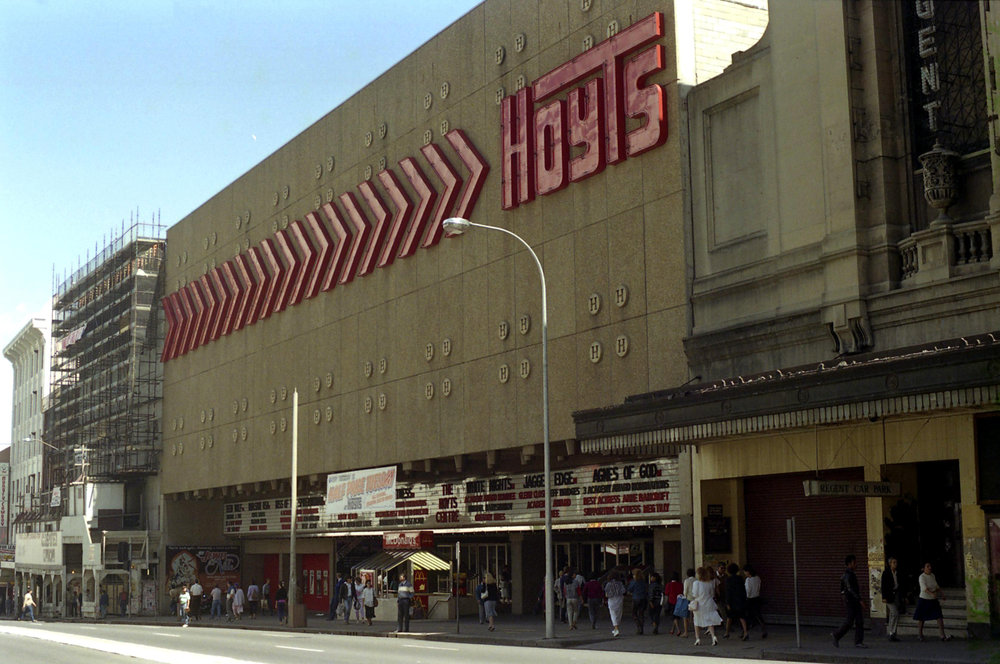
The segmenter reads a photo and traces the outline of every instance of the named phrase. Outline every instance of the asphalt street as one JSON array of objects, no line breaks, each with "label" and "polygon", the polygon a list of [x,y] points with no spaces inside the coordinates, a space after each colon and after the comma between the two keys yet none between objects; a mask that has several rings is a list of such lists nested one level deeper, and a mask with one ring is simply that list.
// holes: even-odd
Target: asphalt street
[{"label": "asphalt street", "polygon": [[[257,630],[187,629],[176,626],[52,623],[0,623],[5,661],[43,661],[47,664],[99,662],[103,664],[117,664],[124,661],[199,664],[227,664],[235,662],[267,664],[327,664],[331,661],[371,661],[374,652],[380,664],[465,664],[470,663],[524,664],[527,660],[556,663],[621,664],[624,653],[558,649],[547,649],[462,643],[430,642],[416,638],[373,639],[369,637]],[[662,663],[663,655],[631,652],[625,656],[629,664]],[[681,655],[673,658],[674,663],[704,661],[702,657]],[[724,664],[746,661],[719,657],[712,660]]]}]

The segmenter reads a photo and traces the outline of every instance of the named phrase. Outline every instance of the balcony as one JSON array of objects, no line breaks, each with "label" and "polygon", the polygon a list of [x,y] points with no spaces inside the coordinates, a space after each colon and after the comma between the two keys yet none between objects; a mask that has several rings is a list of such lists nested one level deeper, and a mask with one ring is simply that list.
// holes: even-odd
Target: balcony
[{"label": "balcony", "polygon": [[926,230],[916,232],[898,244],[902,262],[902,286],[921,285],[988,270],[993,256],[991,227],[987,219],[962,223],[947,223],[933,224]]}]

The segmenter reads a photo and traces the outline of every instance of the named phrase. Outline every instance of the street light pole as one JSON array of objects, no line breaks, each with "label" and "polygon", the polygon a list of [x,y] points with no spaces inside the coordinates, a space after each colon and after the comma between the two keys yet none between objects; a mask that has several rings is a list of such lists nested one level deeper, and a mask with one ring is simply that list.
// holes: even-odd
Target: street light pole
[{"label": "street light pole", "polygon": [[297,520],[298,476],[297,464],[298,450],[298,394],[297,387],[293,389],[292,437],[291,483],[291,517],[290,530],[288,598],[287,607],[289,616],[295,611],[295,618],[289,621],[294,627],[298,620],[297,589],[296,533]]},{"label": "street light pole", "polygon": [[523,238],[511,231],[501,227],[475,223],[463,218],[453,217],[443,221],[442,226],[449,235],[461,235],[470,227],[498,231],[514,238],[525,247],[533,259],[538,270],[541,284],[541,313],[543,432],[544,506],[545,578],[543,591],[545,595],[545,638],[550,639],[554,638],[554,608],[553,595],[554,579],[552,529],[552,509],[549,416],[547,335],[547,304],[546,279],[542,265],[535,251]]}]

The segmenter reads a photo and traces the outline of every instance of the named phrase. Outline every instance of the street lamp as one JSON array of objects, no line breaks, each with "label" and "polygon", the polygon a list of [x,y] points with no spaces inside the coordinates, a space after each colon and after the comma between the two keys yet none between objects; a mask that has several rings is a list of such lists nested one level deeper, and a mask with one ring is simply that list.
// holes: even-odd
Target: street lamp
[{"label": "street lamp", "polygon": [[475,223],[463,218],[453,217],[442,221],[443,230],[450,236],[460,235],[470,228],[478,228],[501,232],[514,238],[526,248],[536,265],[539,273],[541,288],[542,380],[543,432],[544,490],[544,507],[545,523],[544,528],[545,550],[545,579],[543,592],[545,592],[545,638],[549,639],[554,638],[554,604],[552,597],[554,583],[552,529],[552,514],[549,415],[547,343],[547,303],[545,274],[541,263],[535,251],[523,238],[509,230],[500,227]]}]

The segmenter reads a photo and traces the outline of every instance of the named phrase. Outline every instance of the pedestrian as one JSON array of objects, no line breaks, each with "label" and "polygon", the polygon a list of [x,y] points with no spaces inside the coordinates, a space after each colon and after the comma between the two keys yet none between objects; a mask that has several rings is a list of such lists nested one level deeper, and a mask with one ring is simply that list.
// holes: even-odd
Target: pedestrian
[{"label": "pedestrian", "polygon": [[[100,618],[104,620],[107,616],[109,607],[109,597],[106,588],[102,587],[100,596],[99,600],[99,604]],[[178,593],[178,599],[180,594]]]},{"label": "pedestrian", "polygon": [[284,581],[280,581],[275,596],[275,601],[279,623],[280,624],[287,624],[287,612],[288,592]]},{"label": "pedestrian", "polygon": [[713,646],[718,645],[718,639],[715,633],[715,627],[722,623],[722,619],[718,612],[718,607],[715,600],[716,594],[716,580],[710,567],[700,567],[697,572],[697,578],[692,587],[692,597],[689,601],[689,609],[692,611],[695,635],[694,645],[700,645],[700,629],[707,629],[711,636]]},{"label": "pedestrian", "polygon": [[641,570],[637,568],[633,572],[633,577],[627,588],[628,593],[632,599],[632,614],[635,625],[637,635],[642,635],[644,632],[645,612],[648,601],[648,584]]},{"label": "pedestrian", "polygon": [[599,610],[603,603],[604,599],[604,592],[597,574],[591,575],[591,579],[584,584],[582,591],[582,598],[587,607],[590,620],[592,625],[592,629],[596,629],[597,618]]},{"label": "pedestrian", "polygon": [[861,598],[857,578],[855,573],[856,563],[856,558],[852,553],[845,557],[845,570],[840,579],[840,591],[845,603],[846,617],[839,629],[831,634],[834,646],[839,648],[839,641],[850,629],[853,623],[855,630],[855,646],[862,649],[867,647],[863,642],[864,631],[863,624],[863,616],[864,600]]},{"label": "pedestrian", "polygon": [[340,604],[340,592],[344,582],[342,573],[337,571],[335,582],[331,594],[328,609],[327,621],[335,620],[337,616]]},{"label": "pedestrian", "polygon": [[686,570],[686,575],[682,585],[684,591],[678,597],[677,605],[675,607],[675,616],[680,617],[683,628],[683,632],[677,635],[682,638],[687,638],[689,631],[689,624],[693,624],[693,617],[690,602],[693,597],[695,579],[695,571],[692,567]]},{"label": "pedestrian", "polygon": [[354,590],[353,581],[349,575],[344,581],[340,593],[340,599],[343,609],[345,624],[349,624],[350,616],[354,601]]},{"label": "pedestrian", "polygon": [[181,588],[181,592],[178,598],[179,604],[179,612],[182,622],[182,627],[188,627],[189,623],[189,615],[191,598],[188,587],[185,583]]},{"label": "pedestrian", "polygon": [[212,603],[211,605],[210,616],[213,620],[217,618],[222,619],[223,615],[222,591],[219,585],[216,583],[211,592],[211,597]]},{"label": "pedestrian", "polygon": [[34,611],[36,604],[33,598],[32,590],[28,588],[24,595],[22,606],[22,616],[27,615],[30,619],[32,623],[36,622]]},{"label": "pedestrian", "polygon": [[354,600],[353,605],[355,612],[356,622],[360,623],[364,619],[362,618],[363,612],[362,595],[365,585],[362,580],[361,576],[356,576],[353,587],[354,593]]},{"label": "pedestrian", "polygon": [[170,602],[169,608],[168,610],[170,615],[179,616],[179,604],[180,586],[176,585],[169,590]]},{"label": "pedestrian", "polygon": [[474,592],[478,607],[479,624],[482,625],[486,623],[485,602],[488,595],[486,588],[485,580],[481,580],[479,584],[476,587]]},{"label": "pedestrian", "polygon": [[654,635],[658,634],[663,606],[664,592],[664,587],[662,583],[662,579],[659,574],[655,572],[650,572],[648,579],[648,599],[649,611]]},{"label": "pedestrian", "polygon": [[608,580],[604,586],[604,593],[607,599],[610,617],[612,624],[612,635],[617,638],[620,634],[620,625],[624,600],[626,589],[619,576],[618,570],[613,570],[609,575]]},{"label": "pedestrian", "polygon": [[930,620],[936,620],[938,624],[942,641],[950,641],[952,637],[946,634],[944,629],[942,612],[939,600],[945,598],[932,571],[932,566],[930,562],[925,562],[923,570],[918,580],[920,590],[913,616],[914,620],[918,621],[918,641],[924,641],[923,630],[924,622]]},{"label": "pedestrian", "polygon": [[566,600],[567,610],[567,617],[570,630],[576,630],[578,618],[580,613],[581,603],[582,589],[586,581],[583,576],[578,573],[573,569],[570,569],[567,580],[563,587]]},{"label": "pedestrian", "polygon": [[408,632],[410,619],[410,606],[415,592],[412,583],[408,580],[405,572],[399,575],[399,583],[397,589],[397,632]]},{"label": "pedestrian", "polygon": [[761,585],[762,585],[761,579],[751,564],[745,564],[744,569],[746,577],[744,584],[747,598],[746,611],[746,617],[748,628],[752,627],[754,623],[758,623],[761,628],[761,639],[767,639],[767,628],[762,613]]},{"label": "pedestrian", "polygon": [[372,585],[372,581],[370,579],[365,581],[365,584],[361,594],[361,600],[364,606],[365,616],[368,626],[372,625],[372,620],[375,616],[375,609],[377,602],[374,589]]},{"label": "pedestrian", "polygon": [[83,602],[83,592],[77,592],[75,598],[77,605],[77,617],[83,618],[82,612]]},{"label": "pedestrian", "polygon": [[120,615],[124,617],[127,614],[128,596],[124,588],[119,594],[119,603]]},{"label": "pedestrian", "polygon": [[568,623],[566,602],[565,585],[568,579],[569,569],[567,566],[556,580],[553,589],[555,593],[557,605],[559,608],[559,613],[560,621],[564,623]]},{"label": "pedestrian", "polygon": [[251,583],[248,587],[246,593],[246,609],[251,619],[256,619],[260,600],[260,591],[259,587],[256,583],[256,580],[252,578]]},{"label": "pedestrian", "polygon": [[270,578],[266,578],[261,590],[261,612],[265,615],[271,615],[271,585]]},{"label": "pedestrian", "polygon": [[727,569],[728,575],[725,580],[725,594],[727,615],[725,637],[729,636],[732,623],[738,621],[742,629],[741,640],[747,641],[749,637],[746,616],[747,597],[746,593],[745,578],[741,575],[740,566],[736,563],[730,563]]},{"label": "pedestrian", "polygon": [[489,624],[488,631],[495,631],[495,621],[497,614],[497,607],[500,597],[498,585],[495,579],[491,573],[487,572],[484,580],[487,596],[484,601],[485,614]]},{"label": "pedestrian", "polygon": [[683,595],[683,585],[680,581],[680,576],[678,571],[672,573],[670,582],[668,582],[665,588],[665,599],[667,603],[665,612],[668,618],[672,619],[672,624],[670,634],[675,635],[680,635],[680,627],[678,622],[681,618],[675,614],[678,598],[679,596]]},{"label": "pedestrian", "polygon": [[196,578],[194,582],[189,589],[189,594],[191,595],[190,612],[191,617],[196,621],[200,621],[202,610],[203,587]]},{"label": "pedestrian", "polygon": [[894,642],[900,641],[897,635],[899,618],[902,606],[905,601],[905,597],[898,567],[898,562],[896,558],[890,557],[886,568],[882,574],[880,584],[880,591],[887,610],[887,632],[888,640]]},{"label": "pedestrian", "polygon": [[226,610],[227,622],[231,622],[234,620],[233,605],[233,601],[235,597],[235,585],[233,582],[229,582],[226,593]]},{"label": "pedestrian", "polygon": [[246,596],[244,590],[240,587],[239,583],[234,583],[234,593],[232,603],[232,609],[235,620],[241,620],[243,615],[246,603]]}]

